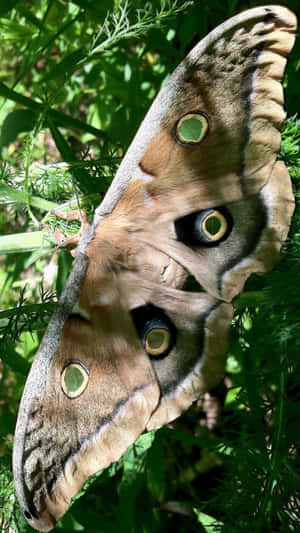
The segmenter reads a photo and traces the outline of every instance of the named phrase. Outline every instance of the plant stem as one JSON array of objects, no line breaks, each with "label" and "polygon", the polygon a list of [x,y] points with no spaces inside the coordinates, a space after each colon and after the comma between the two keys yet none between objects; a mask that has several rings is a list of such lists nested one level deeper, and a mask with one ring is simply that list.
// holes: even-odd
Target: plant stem
[{"label": "plant stem", "polygon": [[[56,146],[59,151],[61,155],[63,160],[71,164],[78,161],[75,155],[72,151],[52,119],[53,118],[48,117],[49,127]],[[75,179],[80,185],[81,189],[88,193],[93,191],[93,188],[90,188],[90,184],[91,178],[90,174],[83,168],[73,167],[75,168],[70,167],[70,168]]]},{"label": "plant stem", "polygon": [[[5,184],[0,184],[0,205],[11,204],[26,204],[25,193],[12,187]],[[36,196],[28,195],[29,202],[31,206],[39,209],[43,211],[50,211],[57,208],[59,204],[44,199]]]},{"label": "plant stem", "polygon": [[51,244],[45,240],[45,231],[34,231],[36,232],[21,233],[6,235],[0,237],[0,254],[15,253],[19,253],[45,249],[51,248]]},{"label": "plant stem", "polygon": [[286,385],[286,366],[284,361],[284,357],[282,357],[281,372],[279,382],[279,397],[274,426],[273,444],[269,470],[263,493],[263,498],[260,506],[258,512],[260,516],[259,523],[263,524],[266,522],[271,522],[272,516],[272,509],[271,505],[274,482],[276,482],[276,473],[278,470],[278,463],[280,460],[280,456],[279,452],[281,437],[283,432],[284,414],[284,400]]},{"label": "plant stem", "polygon": [[44,311],[52,312],[56,306],[56,302],[45,302],[37,304],[28,304],[2,311],[0,311],[0,320],[1,320],[17,316],[18,315],[28,314],[35,313],[40,313],[42,308],[43,312]]},{"label": "plant stem", "polygon": [[[47,109],[45,114],[46,122],[49,116],[55,123],[61,126],[74,128],[90,133],[99,138],[107,139],[106,133],[85,123],[70,116],[52,109]],[[22,95],[14,90],[9,88],[4,84],[0,80],[0,96],[13,101],[32,110],[35,113],[43,113],[44,111],[45,104],[39,103],[32,99]]]}]

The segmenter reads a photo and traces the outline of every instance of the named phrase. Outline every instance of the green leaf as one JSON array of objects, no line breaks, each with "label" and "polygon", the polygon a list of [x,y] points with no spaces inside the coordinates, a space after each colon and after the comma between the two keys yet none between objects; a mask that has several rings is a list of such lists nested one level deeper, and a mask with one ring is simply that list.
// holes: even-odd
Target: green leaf
[{"label": "green leaf", "polygon": [[61,250],[59,254],[58,261],[58,270],[56,282],[56,287],[57,295],[60,295],[65,285],[73,264],[74,260],[69,250]]},{"label": "green leaf", "polygon": [[3,123],[1,131],[0,144],[2,146],[6,146],[17,139],[17,136],[21,133],[31,131],[35,127],[37,116],[33,111],[26,109],[18,109],[8,114]]},{"label": "green leaf", "polygon": [[13,370],[19,372],[25,376],[29,373],[30,364],[21,356],[17,353],[14,347],[14,344],[11,339],[7,338],[1,340],[1,346],[0,357],[5,364],[9,366]]},{"label": "green leaf", "polygon": [[147,461],[147,485],[150,492],[153,496],[158,502],[162,502],[164,500],[166,492],[166,482],[164,464],[163,443],[163,439],[159,437],[160,433],[157,433],[155,437],[154,443],[149,453]]},{"label": "green leaf", "polygon": [[138,464],[140,465],[144,458],[145,453],[151,448],[155,437],[155,430],[141,435],[138,439],[133,445],[129,447],[124,456],[123,460],[124,468],[132,468],[130,467],[136,468]]},{"label": "green leaf", "polygon": [[203,527],[206,532],[209,533],[219,532],[221,527],[225,525],[222,522],[218,521],[214,518],[204,513],[196,508],[194,508],[194,512],[196,516],[198,521]]},{"label": "green leaf", "polygon": [[6,0],[6,1],[0,4],[0,17],[2,17],[11,10],[13,9],[18,2],[18,0]]},{"label": "green leaf", "polygon": [[134,522],[136,503],[137,498],[141,491],[146,481],[145,472],[145,465],[146,467],[145,457],[154,440],[155,432],[150,432],[140,436],[136,443],[134,444],[128,449],[123,458],[123,474],[121,482],[118,487],[119,501],[119,507],[118,518],[124,529],[124,531],[132,531]]},{"label": "green leaf", "polygon": [[80,60],[84,58],[86,51],[83,47],[65,56],[60,63],[56,64],[53,69],[45,75],[44,80],[45,81],[49,80],[53,80],[57,78],[72,74],[76,69]]},{"label": "green leaf", "polygon": [[246,407],[241,403],[243,402],[238,401],[238,398],[241,391],[241,387],[234,387],[230,389],[229,389],[226,395],[224,404],[225,408],[229,408],[242,409]]}]

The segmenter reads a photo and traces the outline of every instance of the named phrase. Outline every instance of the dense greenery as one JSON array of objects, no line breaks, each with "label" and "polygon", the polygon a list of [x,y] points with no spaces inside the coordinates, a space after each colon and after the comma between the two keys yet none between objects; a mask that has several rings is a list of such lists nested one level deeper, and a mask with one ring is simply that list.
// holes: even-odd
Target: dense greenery
[{"label": "dense greenery", "polygon": [[[181,1],[100,0],[26,0],[10,0],[0,4],[1,58],[0,105],[1,143],[0,204],[0,289],[1,299],[0,322],[0,515],[1,531],[33,532],[25,522],[14,496],[11,471],[11,449],[17,409],[28,369],[55,303],[55,295],[60,293],[72,264],[70,252],[57,250],[51,232],[42,226],[58,227],[70,235],[77,230],[76,221],[67,225],[49,212],[57,205],[67,210],[79,203],[89,216],[100,200],[150,103],[169,74],[193,45],[218,23],[248,7],[262,5],[267,2],[239,0]],[[63,532],[82,531],[87,533],[180,531],[184,532],[299,531],[300,512],[296,491],[299,480],[297,469],[297,439],[299,435],[299,365],[300,213],[297,207],[289,238],[283,252],[283,260],[273,272],[263,277],[252,276],[243,294],[236,300],[227,370],[223,383],[169,427],[141,437],[122,459],[89,482],[55,530]],[[296,115],[299,105],[299,42],[291,55],[285,81],[288,118],[284,131],[281,155],[289,167],[296,193],[300,178],[300,123]],[[280,1],[297,12],[299,0]]]}]

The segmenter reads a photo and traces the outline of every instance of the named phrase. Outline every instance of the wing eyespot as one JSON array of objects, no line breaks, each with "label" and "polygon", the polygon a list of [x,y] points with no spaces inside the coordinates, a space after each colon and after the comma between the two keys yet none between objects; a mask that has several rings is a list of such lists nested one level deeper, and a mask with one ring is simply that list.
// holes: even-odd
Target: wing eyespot
[{"label": "wing eyespot", "polygon": [[214,210],[203,217],[201,221],[201,229],[202,233],[206,236],[208,240],[213,241],[219,241],[223,238],[226,233],[227,229],[227,221],[224,215],[220,211]]},{"label": "wing eyespot", "polygon": [[175,221],[175,229],[178,240],[188,245],[203,246],[211,247],[216,246],[223,241],[227,239],[233,228],[233,219],[231,214],[227,208],[223,207],[217,207],[194,212]]},{"label": "wing eyespot", "polygon": [[28,510],[24,510],[24,514],[23,512],[25,518],[28,520],[32,520],[33,516],[32,515]]},{"label": "wing eyespot", "polygon": [[206,135],[208,131],[208,121],[207,117],[203,114],[199,112],[190,112],[181,117],[177,122],[175,128],[175,133],[176,141],[180,144],[191,146],[200,144]]},{"label": "wing eyespot", "polygon": [[144,346],[146,351],[149,355],[154,357],[164,355],[168,350],[171,343],[171,334],[169,330],[163,327],[157,328],[159,327],[150,327],[148,332],[144,336]]},{"label": "wing eyespot", "polygon": [[133,321],[144,348],[146,352],[150,357],[159,359],[165,357],[173,348],[176,342],[177,331],[174,325],[169,318],[163,311],[163,310],[151,304],[147,304],[147,305],[136,308],[131,311]]},{"label": "wing eyespot", "polygon": [[71,399],[78,398],[85,390],[88,384],[89,378],[89,372],[85,365],[79,361],[70,361],[63,369],[61,375],[61,386],[64,393],[67,397]]}]

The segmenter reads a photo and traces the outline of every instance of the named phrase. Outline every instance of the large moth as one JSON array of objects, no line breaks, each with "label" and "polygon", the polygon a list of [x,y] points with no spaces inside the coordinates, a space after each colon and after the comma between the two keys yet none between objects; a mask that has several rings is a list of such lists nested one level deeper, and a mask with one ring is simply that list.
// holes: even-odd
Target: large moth
[{"label": "large moth", "polygon": [[[20,504],[30,525],[41,531],[49,531],[67,510],[73,497],[92,474],[116,461],[142,432],[162,426],[177,417],[222,376],[232,315],[232,301],[243,289],[245,281],[253,272],[265,273],[278,261],[281,244],[286,238],[294,206],[289,174],[284,164],[276,159],[281,140],[280,131],[284,119],[282,79],[287,56],[293,46],[296,28],[296,17],[283,6],[267,6],[251,9],[224,22],[197,45],[177,68],[153,103],[123,161],[107,194],[81,238],[74,267],[39,349],[27,380],[20,406],[15,436],[13,463],[15,484]],[[190,292],[184,284],[191,274],[199,284],[202,291]]]}]

